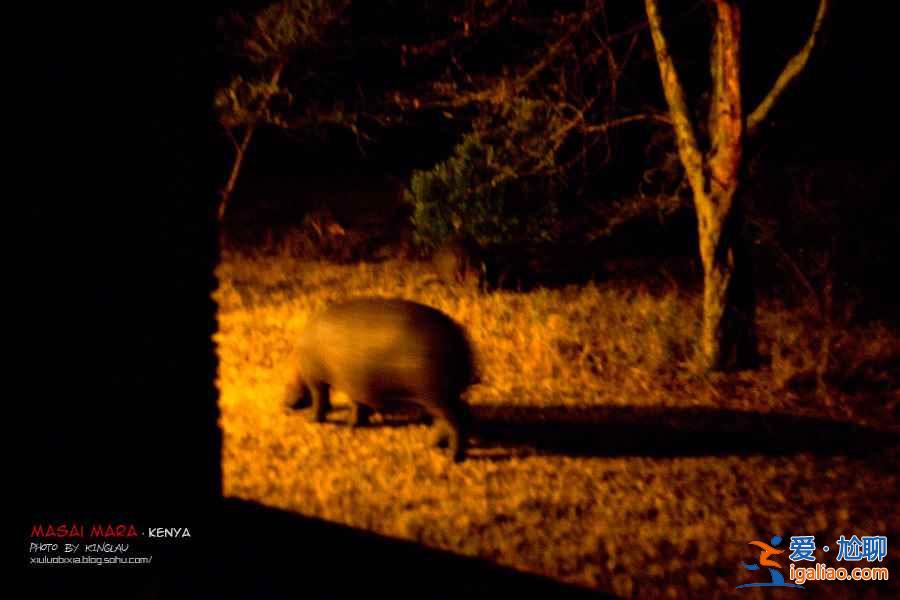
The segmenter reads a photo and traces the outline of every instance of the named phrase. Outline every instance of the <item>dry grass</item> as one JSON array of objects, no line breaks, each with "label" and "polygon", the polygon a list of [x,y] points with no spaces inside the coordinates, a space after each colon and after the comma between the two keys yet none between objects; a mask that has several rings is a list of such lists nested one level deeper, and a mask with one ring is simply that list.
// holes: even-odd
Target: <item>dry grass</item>
[{"label": "dry grass", "polygon": [[[431,437],[425,425],[375,422],[372,427],[352,431],[340,424],[312,425],[303,414],[284,410],[285,393],[292,374],[293,342],[312,313],[331,300],[364,294],[407,298],[437,307],[464,324],[476,350],[482,381],[466,395],[478,415],[540,414],[551,408],[574,416],[590,410],[655,411],[665,419],[666,411],[702,410],[821,416],[896,427],[897,387],[878,395],[843,396],[831,391],[825,403],[787,385],[808,365],[790,366],[786,358],[778,358],[773,369],[752,374],[707,377],[690,369],[698,308],[694,300],[680,295],[596,285],[533,292],[484,294],[442,285],[420,264],[396,261],[340,266],[292,260],[288,255],[256,259],[232,255],[219,267],[219,388],[224,447],[223,465],[225,494],[441,548],[629,597],[730,597],[736,585],[754,580],[739,564],[756,558],[746,542],[777,534],[816,535],[820,545],[849,533],[897,535],[897,446],[885,447],[880,458],[801,453],[768,456],[757,452],[679,452],[677,444],[666,453],[618,452],[597,439],[590,453],[541,451],[527,443],[474,445],[469,460],[457,465],[429,444]],[[770,314],[762,323],[766,346],[783,353],[801,326]],[[862,583],[811,583],[830,596],[856,596]],[[884,331],[878,334],[879,359],[889,360],[897,341]],[[718,425],[714,419],[699,429],[706,432]]]}]

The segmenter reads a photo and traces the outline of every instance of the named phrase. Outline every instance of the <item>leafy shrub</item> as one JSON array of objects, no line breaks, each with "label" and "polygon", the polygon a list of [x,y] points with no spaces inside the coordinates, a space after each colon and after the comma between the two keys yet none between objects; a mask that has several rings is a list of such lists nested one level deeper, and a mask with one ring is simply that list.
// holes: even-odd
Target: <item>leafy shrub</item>
[{"label": "leafy shrub", "polygon": [[451,157],[430,170],[414,172],[404,200],[412,206],[416,243],[431,249],[452,237],[470,236],[483,245],[507,243],[526,240],[555,240],[559,200],[555,179],[556,167],[549,141],[534,133],[537,128],[545,127],[552,114],[533,103],[521,101],[506,109],[492,120],[477,123],[474,131],[466,135],[456,147]]}]

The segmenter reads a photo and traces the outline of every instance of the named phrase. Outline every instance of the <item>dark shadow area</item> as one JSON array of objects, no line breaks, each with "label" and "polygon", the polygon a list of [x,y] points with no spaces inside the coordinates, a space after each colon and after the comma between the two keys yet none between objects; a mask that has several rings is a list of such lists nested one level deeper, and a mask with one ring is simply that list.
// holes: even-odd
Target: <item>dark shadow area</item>
[{"label": "dark shadow area", "polygon": [[217,525],[208,538],[190,542],[190,551],[164,556],[165,564],[159,568],[132,570],[129,574],[111,569],[101,574],[70,569],[42,579],[31,591],[69,593],[74,589],[87,589],[99,585],[117,585],[116,598],[196,599],[205,598],[228,599],[419,598],[614,598],[608,595],[495,565],[487,561],[469,558],[378,535],[237,500],[226,500],[216,521]]},{"label": "dark shadow area", "polygon": [[[900,432],[875,429],[850,423],[803,416],[697,408],[601,407],[578,407],[564,406],[530,407],[503,405],[472,407],[471,445],[468,456],[474,460],[486,457],[479,450],[510,450],[510,455],[529,452],[596,457],[638,456],[649,457],[783,455],[806,453],[822,456],[864,456],[880,454],[891,448],[900,451]],[[394,411],[376,413],[369,428],[400,428],[431,421],[413,406]],[[350,408],[336,405],[321,426],[345,427]],[[307,407],[298,406],[287,410],[292,418],[309,419],[311,414]],[[491,451],[492,460],[503,457]]]},{"label": "dark shadow area", "polygon": [[21,434],[26,464],[23,473],[26,539],[32,524],[76,520],[139,524],[193,523],[198,527],[221,494],[220,445],[214,379],[216,360],[212,338],[215,322],[213,267],[217,263],[214,184],[222,169],[209,151],[217,136],[209,96],[215,74],[196,47],[209,45],[204,16],[183,12],[178,19],[164,2],[134,19],[133,27],[107,26],[107,18],[121,19],[99,7],[55,7],[40,18],[46,23],[47,43],[29,57],[35,61],[27,142],[19,151],[27,156],[28,218],[18,226],[26,233],[20,245],[25,276],[19,284],[27,305],[15,320],[16,352],[24,367],[15,369],[23,384]]},{"label": "dark shadow area", "polygon": [[543,453],[604,457],[627,456],[665,457],[743,455],[784,455],[798,453],[811,453],[819,455],[876,455],[900,443],[900,432],[875,430],[847,423],[797,416],[724,410],[620,407],[597,407],[593,408],[500,406],[473,408],[474,417],[473,434],[476,439],[471,456],[477,458],[477,448],[494,448],[501,447],[531,449]]},{"label": "dark shadow area", "polygon": [[224,522],[229,525],[222,532],[222,549],[212,566],[225,574],[217,581],[223,598],[295,598],[299,595],[315,598],[386,597],[399,598],[524,597],[571,598],[608,597],[541,577],[498,566],[486,561],[468,558],[318,520],[306,518],[240,501],[226,501]]}]

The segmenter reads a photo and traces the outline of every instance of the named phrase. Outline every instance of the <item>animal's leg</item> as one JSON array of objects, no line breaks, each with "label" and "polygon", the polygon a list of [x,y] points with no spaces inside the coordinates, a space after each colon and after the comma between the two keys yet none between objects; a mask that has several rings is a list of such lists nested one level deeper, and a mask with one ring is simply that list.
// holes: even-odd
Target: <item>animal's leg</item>
[{"label": "animal's leg", "polygon": [[370,407],[353,401],[352,400],[347,422],[349,426],[354,427],[362,426],[368,424],[369,418],[373,411]]},{"label": "animal's leg", "polygon": [[467,440],[466,433],[465,420],[460,412],[444,408],[431,411],[435,419],[435,444],[442,448],[449,448],[452,457],[455,462],[461,462],[465,457]]},{"label": "animal's leg", "polygon": [[311,421],[319,423],[324,422],[327,414],[331,410],[330,395],[330,390],[328,385],[324,383],[319,383],[310,386],[312,401],[312,412]]}]

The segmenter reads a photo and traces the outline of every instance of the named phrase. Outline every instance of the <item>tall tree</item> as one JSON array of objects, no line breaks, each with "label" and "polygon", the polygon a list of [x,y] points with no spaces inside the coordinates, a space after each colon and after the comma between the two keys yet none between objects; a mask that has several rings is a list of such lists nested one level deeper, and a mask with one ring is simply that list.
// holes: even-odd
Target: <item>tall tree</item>
[{"label": "tall tree", "polygon": [[741,71],[741,2],[737,0],[711,0],[713,37],[710,54],[710,66],[712,81],[708,112],[708,140],[704,147],[699,139],[683,86],[675,66],[664,31],[657,0],[644,0],[663,88],[677,143],[678,153],[692,192],[698,225],[699,247],[704,276],[703,317],[700,346],[705,366],[712,369],[730,367],[745,361],[753,350],[740,342],[748,337],[747,329],[752,327],[752,303],[743,297],[749,292],[740,279],[749,275],[741,263],[741,251],[739,247],[740,213],[736,205],[744,164],[745,140],[756,133],[777,101],[806,65],[828,10],[829,0],[820,0],[810,35],[797,53],[789,60],[772,87],[757,107],[745,117]]},{"label": "tall tree", "polygon": [[[474,2],[456,16],[458,38],[446,37],[412,48],[416,55],[446,54],[455,68],[408,104],[416,108],[434,105],[450,110],[477,105],[482,119],[474,124],[500,125],[495,138],[513,141],[514,150],[505,161],[494,161],[498,179],[538,174],[552,175],[585,158],[584,150],[566,154],[567,147],[588,148],[608,140],[612,129],[636,122],[666,123],[672,127],[681,164],[691,191],[698,225],[699,250],[704,282],[700,356],[706,369],[721,369],[749,363],[755,357],[753,292],[745,250],[740,246],[741,214],[737,200],[745,170],[747,141],[755,136],[777,102],[806,67],[829,9],[829,0],[819,0],[811,30],[802,46],[788,61],[758,105],[745,114],[741,66],[742,0],[708,0],[713,33],[709,59],[711,78],[706,128],[698,127],[694,117],[701,111],[690,105],[670,51],[657,0],[645,0],[646,23],[622,21],[623,7],[616,5],[616,15],[609,15],[604,0],[586,0],[581,7],[543,13],[526,3]],[[494,74],[472,74],[463,61],[465,41],[500,29],[505,22],[539,28],[546,34],[519,65],[508,63]],[[634,64],[639,37],[648,26],[667,106],[667,115],[621,100],[620,87],[629,82],[628,64]],[[545,116],[533,131],[510,128],[514,120],[483,119],[484,114],[519,114],[521,105]],[[600,168],[596,161],[587,168]]]}]

